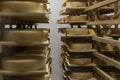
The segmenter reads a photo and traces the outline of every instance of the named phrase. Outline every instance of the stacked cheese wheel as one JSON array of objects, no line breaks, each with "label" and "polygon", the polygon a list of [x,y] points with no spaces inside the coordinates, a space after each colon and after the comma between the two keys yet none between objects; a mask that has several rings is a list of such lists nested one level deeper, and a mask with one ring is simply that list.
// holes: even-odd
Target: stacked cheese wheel
[{"label": "stacked cheese wheel", "polygon": [[[48,7],[48,1],[46,0],[6,0],[2,1],[4,0],[0,1],[0,23],[2,23],[3,24],[1,32],[1,42],[4,43],[0,46],[2,46],[1,51],[3,56],[1,59],[1,71],[2,69],[1,75],[2,79],[0,79],[1,80],[50,80],[50,75],[51,67],[50,69],[51,63],[51,59],[49,56],[50,52],[49,39],[49,35],[50,29],[48,28],[36,28],[38,27],[37,23],[48,23],[49,19],[48,14],[49,16],[50,10]],[[38,26],[41,27],[43,26]],[[6,25],[7,23],[7,27]]]}]

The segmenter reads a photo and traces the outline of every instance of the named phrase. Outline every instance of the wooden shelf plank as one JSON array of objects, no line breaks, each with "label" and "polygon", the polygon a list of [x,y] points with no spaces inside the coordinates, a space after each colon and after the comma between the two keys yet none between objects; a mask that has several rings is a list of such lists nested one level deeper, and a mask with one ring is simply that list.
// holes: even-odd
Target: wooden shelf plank
[{"label": "wooden shelf plank", "polygon": [[[65,9],[60,11],[60,15],[73,15],[77,14],[78,15],[83,14],[84,15],[88,13],[84,11],[86,10],[84,9],[87,9],[87,7],[65,7]],[[103,7],[101,8],[100,9],[100,14],[105,14],[114,12],[114,8],[112,7]]]},{"label": "wooden shelf plank", "polygon": [[120,48],[120,41],[116,40],[109,39],[101,37],[94,36],[93,39],[93,40],[104,43],[111,44],[119,47],[117,48]]},{"label": "wooden shelf plank", "polygon": [[93,5],[88,7],[88,8],[85,9],[85,12],[89,11],[102,7],[106,5],[111,4],[120,0],[105,0],[100,2],[99,2]]},{"label": "wooden shelf plank", "polygon": [[89,21],[85,20],[87,21],[75,21],[63,22],[56,22],[59,24],[76,24],[87,25],[85,24]]},{"label": "wooden shelf plank", "polygon": [[89,52],[93,52],[97,50],[94,49],[88,50],[74,50],[68,49],[70,53],[71,52],[87,52],[85,53]]},{"label": "wooden shelf plank", "polygon": [[38,42],[26,43],[22,43],[12,42],[4,41],[0,41],[0,45],[7,45],[16,46],[20,45],[25,46],[27,45],[32,46],[48,46],[49,45],[49,41],[43,42]]},{"label": "wooden shelf plank", "polygon": [[93,53],[94,55],[95,56],[99,59],[111,65],[112,66],[117,67],[115,68],[120,69],[120,62],[110,58],[96,51],[96,52]]},{"label": "wooden shelf plank", "polygon": [[113,78],[101,69],[97,67],[93,67],[94,70],[101,76],[106,80],[117,80]]},{"label": "wooden shelf plank", "polygon": [[[32,1],[37,2],[48,3],[48,0],[11,0],[14,1]],[[1,1],[12,1],[10,0],[0,0]]]},{"label": "wooden shelf plank", "polygon": [[87,22],[87,25],[107,25],[107,24],[111,25],[120,24],[120,19],[115,19],[113,20],[105,20],[99,21],[101,20],[96,21],[93,21]]},{"label": "wooden shelf plank", "polygon": [[72,38],[82,38],[93,37],[94,35],[89,34],[87,35],[67,35],[61,37]]},{"label": "wooden shelf plank", "polygon": [[4,70],[0,70],[0,74],[3,75],[11,75],[9,76],[16,75],[41,75],[48,74],[47,70],[43,70],[31,71],[22,72],[10,71]]}]

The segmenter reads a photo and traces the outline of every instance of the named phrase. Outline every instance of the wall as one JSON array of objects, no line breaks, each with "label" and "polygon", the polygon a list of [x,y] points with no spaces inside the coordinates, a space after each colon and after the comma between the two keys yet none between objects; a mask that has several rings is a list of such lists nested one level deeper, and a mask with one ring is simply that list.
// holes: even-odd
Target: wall
[{"label": "wall", "polygon": [[52,79],[50,80],[63,80],[62,77],[61,60],[60,56],[61,52],[61,47],[62,41],[61,43],[60,38],[61,34],[59,33],[58,32],[58,28],[63,27],[69,27],[69,25],[57,24],[56,23],[57,19],[61,18],[60,17],[59,13],[62,8],[62,6],[61,8],[62,2],[64,0],[50,0],[50,6],[52,15],[51,13],[50,16],[50,24],[41,24],[43,25],[39,24],[39,27],[50,27],[51,32],[50,33],[51,47],[51,56],[53,60],[52,63],[52,70],[53,72],[51,76]]}]

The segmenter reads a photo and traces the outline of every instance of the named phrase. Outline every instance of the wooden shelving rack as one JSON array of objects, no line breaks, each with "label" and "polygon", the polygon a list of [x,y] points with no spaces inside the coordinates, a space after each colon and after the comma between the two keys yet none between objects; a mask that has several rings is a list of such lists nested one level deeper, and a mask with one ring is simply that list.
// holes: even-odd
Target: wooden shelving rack
[{"label": "wooden shelving rack", "polygon": [[50,76],[51,72],[51,62],[52,60],[50,56],[49,58],[50,50],[50,45],[49,35],[50,29],[48,28],[38,28],[37,22],[38,23],[49,23],[49,19],[50,9],[48,8],[49,2],[48,0],[0,0],[0,80],[51,80]]},{"label": "wooden shelving rack", "polygon": [[[62,36],[61,41],[65,43],[64,44],[62,47],[62,51],[63,51],[61,55],[62,60],[63,74],[63,79],[66,80],[119,80],[120,78],[120,30],[119,23],[120,25],[120,18],[119,20],[120,14],[120,1],[118,0],[64,0],[62,4],[62,7],[64,7],[64,9],[60,11],[60,15],[65,15],[68,17],[63,17],[56,22],[59,24],[70,24],[71,28],[60,28],[59,31],[60,32],[64,34],[64,36]],[[77,25],[77,29],[76,27]]]}]

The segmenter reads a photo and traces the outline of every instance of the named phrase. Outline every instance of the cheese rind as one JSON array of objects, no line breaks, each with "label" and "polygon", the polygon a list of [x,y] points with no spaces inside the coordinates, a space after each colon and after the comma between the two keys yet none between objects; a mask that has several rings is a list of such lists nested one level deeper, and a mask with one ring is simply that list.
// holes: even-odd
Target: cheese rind
[{"label": "cheese rind", "polygon": [[69,47],[71,48],[69,49],[76,50],[91,50],[92,48],[92,44],[90,43],[70,43]]},{"label": "cheese rind", "polygon": [[79,65],[86,65],[91,63],[91,59],[89,58],[70,58],[69,60],[70,64]]},{"label": "cheese rind", "polygon": [[6,12],[38,12],[36,13],[40,12],[38,13],[43,12],[47,11],[46,5],[45,5],[42,3],[34,2],[30,1],[32,2],[28,1],[30,2],[26,1],[4,1],[0,3],[1,9],[1,11]]},{"label": "cheese rind", "polygon": [[65,22],[87,22],[87,16],[69,16],[65,18]]},{"label": "cheese rind", "polygon": [[87,6],[85,2],[66,2],[66,7],[86,7]]},{"label": "cheese rind", "polygon": [[43,42],[48,40],[48,33],[50,32],[42,30],[41,31],[37,30],[26,30],[28,31],[24,30],[6,30],[8,31],[4,31],[4,40],[7,41],[11,41],[22,42],[26,43],[24,42]]},{"label": "cheese rind", "polygon": [[35,70],[44,69],[46,65],[46,63],[45,59],[22,59],[10,58],[6,58],[2,60],[2,68],[6,70],[19,71],[31,71]]},{"label": "cheese rind", "polygon": [[88,29],[75,28],[67,28],[66,30],[66,34],[69,35],[82,35],[89,34],[89,33]]},{"label": "cheese rind", "polygon": [[79,73],[75,72],[77,73],[72,73],[71,76],[72,79],[78,79],[76,80],[84,79],[82,80],[91,79],[93,77],[93,73],[91,72],[83,72]]}]

